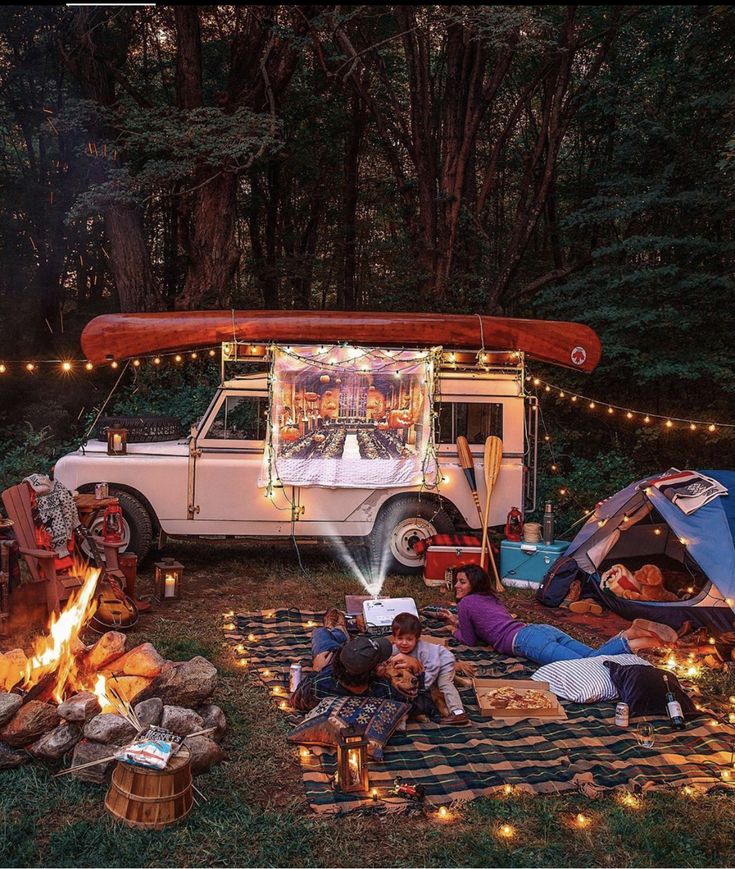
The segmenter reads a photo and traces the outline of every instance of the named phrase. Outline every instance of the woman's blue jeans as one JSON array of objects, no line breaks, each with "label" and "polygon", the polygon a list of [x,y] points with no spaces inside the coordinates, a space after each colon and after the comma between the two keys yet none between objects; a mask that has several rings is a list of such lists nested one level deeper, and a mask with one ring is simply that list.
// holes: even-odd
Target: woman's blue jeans
[{"label": "woman's blue jeans", "polygon": [[563,631],[551,625],[539,624],[530,624],[525,626],[516,634],[513,644],[513,653],[542,665],[564,660],[573,660],[601,655],[613,655],[631,653],[626,637],[621,636],[613,637],[596,650],[574,639]]}]

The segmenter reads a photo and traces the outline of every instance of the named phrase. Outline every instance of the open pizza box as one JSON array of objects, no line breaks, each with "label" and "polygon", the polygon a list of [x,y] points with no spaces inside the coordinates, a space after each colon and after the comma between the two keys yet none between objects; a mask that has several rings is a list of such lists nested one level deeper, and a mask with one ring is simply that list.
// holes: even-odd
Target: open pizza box
[{"label": "open pizza box", "polygon": [[[568,717],[555,694],[549,690],[549,683],[532,680],[475,678],[473,682],[477,701],[481,716],[496,719],[515,721],[529,718],[549,720],[564,720]],[[502,699],[502,694],[494,694],[502,689],[511,690],[515,696],[508,700]],[[533,705],[534,701],[538,701],[537,705]],[[526,705],[529,701],[532,705]]]}]

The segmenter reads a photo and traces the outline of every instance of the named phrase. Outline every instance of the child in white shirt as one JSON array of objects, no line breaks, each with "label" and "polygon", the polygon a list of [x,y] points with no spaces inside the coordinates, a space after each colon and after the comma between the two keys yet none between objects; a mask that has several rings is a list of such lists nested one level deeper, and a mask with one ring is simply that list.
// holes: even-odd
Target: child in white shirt
[{"label": "child in white shirt", "polygon": [[417,617],[409,613],[400,613],[391,624],[394,655],[409,655],[419,660],[424,668],[425,686],[427,690],[435,681],[447,704],[450,714],[439,721],[443,724],[460,725],[469,723],[458,692],[454,684],[454,677],[456,660],[453,654],[445,646],[428,642],[420,639],[422,630],[421,623]]}]

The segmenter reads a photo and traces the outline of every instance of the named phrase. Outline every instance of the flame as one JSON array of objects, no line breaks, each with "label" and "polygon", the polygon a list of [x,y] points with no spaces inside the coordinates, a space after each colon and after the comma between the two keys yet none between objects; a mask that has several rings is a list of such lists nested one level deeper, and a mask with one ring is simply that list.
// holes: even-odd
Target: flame
[{"label": "flame", "polygon": [[79,574],[85,572],[84,583],[77,593],[71,597],[60,614],[52,614],[48,634],[37,638],[34,643],[34,650],[26,665],[24,689],[28,690],[38,683],[48,674],[55,673],[55,681],[52,692],[53,699],[58,703],[63,702],[67,689],[79,690],[87,687],[78,671],[78,667],[76,654],[81,644],[79,635],[96,610],[95,590],[100,571],[96,569],[79,568]]},{"label": "flame", "polygon": [[111,703],[106,690],[107,678],[99,673],[92,691],[96,696],[100,705],[101,711],[104,712],[117,709]]}]

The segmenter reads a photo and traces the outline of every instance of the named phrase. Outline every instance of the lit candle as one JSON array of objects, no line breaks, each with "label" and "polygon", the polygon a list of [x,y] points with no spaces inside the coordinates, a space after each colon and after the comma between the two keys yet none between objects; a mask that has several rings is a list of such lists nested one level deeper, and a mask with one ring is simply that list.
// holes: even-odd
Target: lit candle
[{"label": "lit candle", "polygon": [[373,801],[376,802],[378,801],[378,792],[376,788],[371,789],[371,796]]},{"label": "lit candle", "polygon": [[117,434],[113,434],[113,452],[121,452],[122,446],[122,439],[121,435]]},{"label": "lit candle", "polygon": [[164,579],[164,598],[171,598],[175,596],[176,590],[176,577],[174,574],[166,573]]}]

